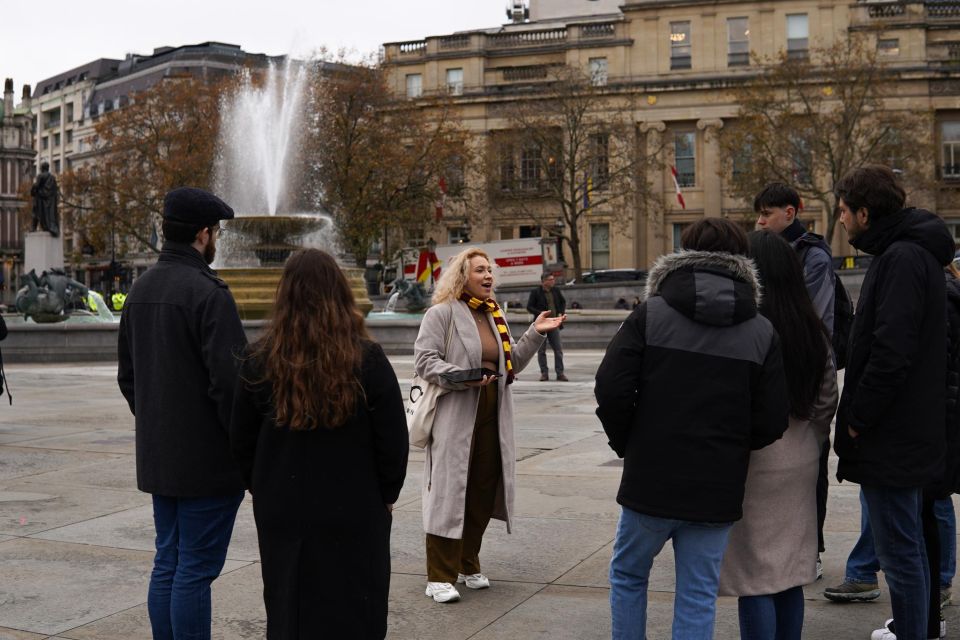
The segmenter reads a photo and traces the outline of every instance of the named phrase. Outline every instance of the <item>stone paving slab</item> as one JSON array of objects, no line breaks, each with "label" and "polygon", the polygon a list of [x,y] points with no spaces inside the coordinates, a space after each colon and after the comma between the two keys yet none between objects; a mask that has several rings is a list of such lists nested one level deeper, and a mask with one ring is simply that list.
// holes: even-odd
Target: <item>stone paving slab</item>
[{"label": "stone paving slab", "polygon": [[[115,365],[85,366],[13,365],[7,371],[14,385],[15,405],[0,409],[0,640],[135,640],[151,638],[145,601],[153,548],[151,499],[136,490],[132,449],[133,420],[115,385]],[[492,589],[475,593],[463,588],[463,602],[439,606],[423,595],[425,566],[420,513],[420,482],[424,453],[412,448],[407,479],[394,515],[389,630],[390,639],[607,638],[610,630],[607,572],[619,509],[614,500],[623,466],[609,449],[594,412],[592,376],[602,354],[595,350],[564,354],[571,383],[536,382],[536,367],[527,370],[513,387],[519,460],[514,535],[507,535],[502,522],[492,521],[481,554],[484,570],[494,581]],[[824,587],[842,581],[846,557],[859,532],[858,486],[834,483],[830,489],[823,581],[807,587],[804,640],[864,639],[890,615],[887,589],[876,603],[846,606],[830,603],[821,596]],[[265,623],[256,533],[249,496],[241,506],[223,574],[213,585],[215,640],[262,639]],[[670,637],[674,584],[672,547],[668,544],[655,562],[651,578],[648,637],[657,640]],[[736,599],[718,600],[716,639],[735,640],[739,637]],[[412,357],[390,357],[403,385],[409,386]],[[960,629],[960,606],[945,609],[950,631]],[[835,474],[836,456],[829,461]]]},{"label": "stone paving slab", "polygon": [[151,503],[151,497],[140,492],[33,482],[0,483],[0,533],[24,536],[114,513]]}]

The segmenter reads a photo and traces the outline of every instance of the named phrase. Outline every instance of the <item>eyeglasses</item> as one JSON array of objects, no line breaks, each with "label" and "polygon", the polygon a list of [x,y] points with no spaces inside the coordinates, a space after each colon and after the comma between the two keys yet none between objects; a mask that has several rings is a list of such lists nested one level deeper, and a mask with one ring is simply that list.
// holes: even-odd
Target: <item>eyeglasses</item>
[{"label": "eyeglasses", "polygon": [[221,238],[227,230],[227,229],[219,225],[215,227],[212,226],[208,228],[211,235],[215,235]]}]

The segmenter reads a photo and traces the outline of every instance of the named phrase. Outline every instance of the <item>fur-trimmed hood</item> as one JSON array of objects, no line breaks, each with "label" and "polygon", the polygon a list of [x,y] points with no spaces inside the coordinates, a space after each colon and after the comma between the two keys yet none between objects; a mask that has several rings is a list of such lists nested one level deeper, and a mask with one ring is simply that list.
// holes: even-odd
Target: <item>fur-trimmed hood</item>
[{"label": "fur-trimmed hood", "polygon": [[646,288],[646,298],[660,295],[673,308],[695,321],[711,325],[726,326],[739,323],[756,316],[761,300],[761,288],[756,268],[752,260],[746,256],[715,252],[693,251],[682,251],[664,255],[657,259],[649,273]]}]

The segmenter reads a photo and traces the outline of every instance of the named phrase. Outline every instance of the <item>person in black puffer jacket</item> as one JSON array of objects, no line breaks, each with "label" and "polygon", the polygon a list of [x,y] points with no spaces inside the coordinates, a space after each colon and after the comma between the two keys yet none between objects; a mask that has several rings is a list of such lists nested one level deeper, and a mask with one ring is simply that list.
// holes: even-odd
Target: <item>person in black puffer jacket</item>
[{"label": "person in black puffer jacket", "polygon": [[670,538],[675,550],[677,583],[672,637],[693,640],[712,638],[721,560],[732,523],[740,518],[750,452],[780,439],[788,425],[789,402],[779,339],[769,320],[758,314],[760,291],[755,267],[749,257],[746,233],[732,221],[708,217],[687,228],[682,237],[684,252],[659,257],[647,281],[647,300],[634,309],[611,342],[596,375],[597,414],[615,452],[625,460],[617,501],[622,507],[610,570],[613,639],[645,637],[647,590],[651,562]]}]

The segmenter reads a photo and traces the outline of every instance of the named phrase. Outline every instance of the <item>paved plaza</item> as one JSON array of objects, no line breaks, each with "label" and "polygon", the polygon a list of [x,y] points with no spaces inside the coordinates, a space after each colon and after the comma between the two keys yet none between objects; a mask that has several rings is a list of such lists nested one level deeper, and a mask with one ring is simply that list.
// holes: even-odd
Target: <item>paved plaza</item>
[{"label": "paved plaza", "polygon": [[[150,497],[135,490],[133,420],[115,384],[115,365],[7,366],[16,404],[0,406],[0,640],[70,639],[75,640],[130,640],[150,637],[145,599],[154,546]],[[393,556],[388,639],[480,640],[541,638],[578,640],[610,638],[607,573],[618,509],[614,499],[622,466],[609,449],[594,411],[592,377],[603,353],[596,350],[565,353],[570,383],[538,383],[535,364],[514,386],[518,466],[515,534],[508,536],[502,523],[493,520],[480,557],[493,583],[492,589],[476,592],[464,589],[462,602],[440,606],[424,596],[425,573],[419,497],[423,452],[412,450],[407,481],[395,511],[392,541]],[[887,592],[875,603],[837,606],[822,599],[822,587],[842,581],[844,560],[859,531],[858,487],[833,483],[826,529],[825,580],[807,588],[804,639],[864,639],[890,614]],[[256,534],[248,497],[241,508],[223,575],[214,584],[214,638],[225,640],[263,638],[265,621]],[[651,640],[669,638],[674,582],[669,544],[656,562],[651,582],[648,635]],[[738,639],[736,599],[722,598],[718,606],[717,639]],[[390,357],[403,383],[412,373],[412,356]],[[948,633],[960,633],[960,607],[947,607]]]}]

